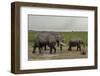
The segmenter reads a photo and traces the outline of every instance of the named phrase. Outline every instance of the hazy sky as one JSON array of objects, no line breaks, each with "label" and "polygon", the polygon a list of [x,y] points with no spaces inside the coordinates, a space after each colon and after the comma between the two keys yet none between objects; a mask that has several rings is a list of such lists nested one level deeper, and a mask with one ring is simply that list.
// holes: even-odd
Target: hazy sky
[{"label": "hazy sky", "polygon": [[88,17],[78,17],[64,16],[52,16],[38,15],[28,15],[28,26],[29,30],[42,31],[64,31],[62,32],[67,31],[87,31],[88,29]]}]

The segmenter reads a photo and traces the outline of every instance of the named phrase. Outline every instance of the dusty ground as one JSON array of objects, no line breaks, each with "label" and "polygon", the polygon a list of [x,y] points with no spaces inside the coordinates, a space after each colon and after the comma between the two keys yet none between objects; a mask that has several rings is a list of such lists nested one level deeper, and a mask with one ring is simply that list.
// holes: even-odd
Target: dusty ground
[{"label": "dusty ground", "polygon": [[49,54],[49,50],[48,46],[46,51],[44,50],[42,50],[42,54],[39,54],[39,50],[37,49],[36,48],[36,53],[33,54],[32,51],[33,50],[32,46],[29,46],[28,51],[28,59],[29,61],[34,60],[45,60],[58,59],[70,59],[83,58],[87,58],[88,57],[87,54],[89,52],[87,52],[87,48],[83,49],[85,48],[82,48],[82,51],[85,51],[87,53],[85,55],[82,55],[81,52],[76,50],[76,47],[74,47],[72,51],[68,51],[68,49],[67,51],[68,47],[63,47],[62,53],[59,48],[60,47],[56,47],[57,49],[56,54]]}]

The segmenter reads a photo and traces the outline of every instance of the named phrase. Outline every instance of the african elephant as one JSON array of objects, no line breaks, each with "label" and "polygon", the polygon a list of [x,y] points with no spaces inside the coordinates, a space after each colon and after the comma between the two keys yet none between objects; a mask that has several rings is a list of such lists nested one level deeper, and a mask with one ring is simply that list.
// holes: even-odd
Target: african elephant
[{"label": "african elephant", "polygon": [[77,47],[77,51],[80,50],[81,52],[81,44],[85,44],[84,43],[83,41],[79,39],[80,40],[76,39],[78,40],[70,40],[68,43],[69,48],[68,49],[70,52],[72,49],[72,47]]},{"label": "african elephant", "polygon": [[59,43],[61,46],[61,51],[62,49],[62,44],[60,44],[60,39],[59,42],[57,42],[57,39],[58,41],[57,36],[55,32],[40,32],[36,37],[34,41],[33,52],[34,54],[37,47],[39,48],[39,53],[41,53],[41,49],[44,48],[45,48],[46,51],[46,47],[47,45],[50,49],[50,55],[52,52],[53,49],[55,54],[56,52],[56,46],[55,48],[56,44],[56,43]]}]

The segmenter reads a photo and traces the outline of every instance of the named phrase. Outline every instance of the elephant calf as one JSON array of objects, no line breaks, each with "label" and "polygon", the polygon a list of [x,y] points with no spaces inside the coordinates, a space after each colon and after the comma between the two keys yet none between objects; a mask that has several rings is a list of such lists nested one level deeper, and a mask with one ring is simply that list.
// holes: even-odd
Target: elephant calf
[{"label": "elephant calf", "polygon": [[77,47],[77,51],[80,50],[81,52],[81,44],[83,44],[83,41],[81,40],[70,40],[68,43],[69,48],[68,49],[70,52],[72,49],[72,47]]}]

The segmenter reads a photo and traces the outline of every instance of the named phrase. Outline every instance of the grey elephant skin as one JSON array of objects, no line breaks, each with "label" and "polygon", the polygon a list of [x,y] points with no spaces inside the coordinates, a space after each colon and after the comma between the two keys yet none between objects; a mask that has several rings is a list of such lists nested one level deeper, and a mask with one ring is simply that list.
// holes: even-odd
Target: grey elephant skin
[{"label": "grey elephant skin", "polygon": [[80,50],[81,52],[81,47],[83,43],[84,45],[84,42],[82,40],[78,39],[76,40],[70,40],[68,43],[69,48],[68,49],[70,52],[72,49],[72,47],[77,47],[77,51]]},{"label": "grey elephant skin", "polygon": [[54,53],[56,53],[56,43],[58,47],[60,47],[61,52],[62,50],[62,46],[64,45],[60,44],[64,42],[64,38],[60,33],[56,32],[39,32],[35,38],[33,48],[33,53],[37,52],[36,51],[36,47],[37,48],[39,49],[39,53],[41,53],[41,50],[44,48],[45,51],[47,46],[50,48],[50,54],[52,54],[54,49]]}]

